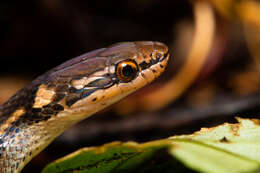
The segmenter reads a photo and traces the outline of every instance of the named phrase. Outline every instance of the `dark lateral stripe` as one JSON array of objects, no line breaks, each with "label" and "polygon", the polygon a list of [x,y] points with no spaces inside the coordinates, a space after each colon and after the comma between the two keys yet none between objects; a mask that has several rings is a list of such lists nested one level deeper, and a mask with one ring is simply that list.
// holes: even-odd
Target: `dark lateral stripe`
[{"label": "dark lateral stripe", "polygon": [[0,107],[0,124],[4,124],[5,121],[18,109],[22,107],[25,108],[26,111],[30,110],[35,100],[36,94],[40,85],[40,84],[33,86],[29,86],[22,89],[9,99],[6,103],[1,106]]},{"label": "dark lateral stripe", "polygon": [[150,67],[150,63],[146,63],[144,60],[143,62],[138,65],[140,66],[142,70],[144,70]]},{"label": "dark lateral stripe", "polygon": [[164,60],[169,56],[169,52],[167,52],[162,59],[159,60],[160,62]]},{"label": "dark lateral stripe", "polygon": [[51,103],[41,108],[32,108],[32,109],[27,111],[26,113],[22,115],[14,122],[12,124],[18,127],[22,124],[25,124],[30,125],[34,123],[38,123],[41,121],[45,121],[52,117],[53,116],[57,115],[60,112],[64,110],[64,108],[62,105],[55,103]]},{"label": "dark lateral stripe", "polygon": [[79,89],[79,90],[75,88],[73,88],[69,91],[74,92],[70,94],[66,99],[66,105],[70,107],[75,103],[80,100],[90,95],[99,89],[100,88],[86,89]]},{"label": "dark lateral stripe", "polygon": [[80,97],[76,96],[71,96],[67,98],[66,99],[66,104],[69,108],[71,106],[79,100],[80,100]]},{"label": "dark lateral stripe", "polygon": [[147,69],[153,65],[159,62],[159,59],[154,59],[156,60],[152,59],[151,59],[150,63],[147,63],[144,61],[138,65],[141,67],[142,71],[143,70]]},{"label": "dark lateral stripe", "polygon": [[158,58],[155,59],[151,58],[151,61],[148,63],[144,61],[139,64],[139,65],[143,71],[144,70],[147,69],[153,65],[157,63],[162,61],[168,57],[169,53],[166,53],[162,59]]},{"label": "dark lateral stripe", "polygon": [[113,80],[113,76],[111,76],[107,77],[108,74],[105,74],[104,77],[102,77],[93,81],[92,81],[85,86],[83,87],[85,88],[78,89],[74,87],[67,88],[69,93],[65,99],[66,104],[69,108],[70,107],[78,101],[85,98],[89,96],[93,93],[100,89],[103,89],[108,88],[114,85],[117,81],[115,80]]}]

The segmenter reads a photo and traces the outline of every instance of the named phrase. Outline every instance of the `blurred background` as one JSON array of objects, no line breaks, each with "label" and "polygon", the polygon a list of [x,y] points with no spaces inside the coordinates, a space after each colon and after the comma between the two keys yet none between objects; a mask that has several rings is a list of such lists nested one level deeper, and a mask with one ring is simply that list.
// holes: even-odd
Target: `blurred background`
[{"label": "blurred background", "polygon": [[252,0],[194,0],[184,1],[162,0],[116,0],[112,1],[102,0],[76,0],[72,1],[64,0],[32,0],[22,1],[0,1],[0,55],[1,59],[0,78],[0,105],[4,102],[19,89],[39,75],[69,59],[95,49],[107,46],[117,42],[143,40],[161,41],[169,46],[171,58],[166,72],[154,83],[98,114],[85,120],[67,131],[42,152],[25,168],[23,172],[34,172],[41,169],[48,163],[82,147],[98,145],[117,140],[143,142],[167,137],[180,134],[191,133],[203,127],[210,127],[226,122],[235,122],[234,116],[253,118],[259,118],[260,102],[260,2]]}]

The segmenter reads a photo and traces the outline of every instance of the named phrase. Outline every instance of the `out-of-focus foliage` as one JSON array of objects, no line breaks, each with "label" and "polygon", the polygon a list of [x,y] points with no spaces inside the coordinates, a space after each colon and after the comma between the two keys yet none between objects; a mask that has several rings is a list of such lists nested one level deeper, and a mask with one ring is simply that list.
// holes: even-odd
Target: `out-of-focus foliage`
[{"label": "out-of-focus foliage", "polygon": [[15,92],[23,87],[24,87],[25,84],[28,83],[28,80],[23,78],[24,77],[17,78],[19,77],[13,77],[9,76],[7,77],[2,77],[0,81],[0,105],[2,104],[15,93]]},{"label": "out-of-focus foliage", "polygon": [[[183,172],[185,169],[177,169],[181,167],[175,163],[174,159],[177,159],[190,168],[199,172],[218,173],[230,173],[253,172],[259,171],[260,163],[260,124],[259,120],[238,119],[239,123],[235,124],[225,124],[210,129],[204,128],[200,131],[190,135],[177,136],[162,140],[141,144],[131,142],[125,143],[116,142],[99,147],[95,147],[82,149],[50,164],[43,171],[43,173],[60,173],[65,172],[70,173],[74,172],[103,173],[136,172],[156,172],[159,167],[168,172],[173,171],[177,173]],[[160,156],[167,155],[166,150],[171,157],[166,157],[162,160],[159,160]]]}]

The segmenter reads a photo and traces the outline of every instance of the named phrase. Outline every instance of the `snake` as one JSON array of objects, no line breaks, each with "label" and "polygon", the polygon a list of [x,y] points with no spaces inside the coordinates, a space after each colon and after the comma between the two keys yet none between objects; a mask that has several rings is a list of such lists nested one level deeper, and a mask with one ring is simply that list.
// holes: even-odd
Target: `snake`
[{"label": "snake", "polygon": [[67,129],[82,120],[90,116],[112,104],[150,83],[162,73],[167,65],[169,57],[168,47],[164,43],[153,41],[137,41],[133,42],[120,42],[107,47],[91,51],[75,58],[69,60],[41,75],[17,92],[0,107],[0,173],[19,173],[29,161],[50,144],[54,139],[60,135]]}]

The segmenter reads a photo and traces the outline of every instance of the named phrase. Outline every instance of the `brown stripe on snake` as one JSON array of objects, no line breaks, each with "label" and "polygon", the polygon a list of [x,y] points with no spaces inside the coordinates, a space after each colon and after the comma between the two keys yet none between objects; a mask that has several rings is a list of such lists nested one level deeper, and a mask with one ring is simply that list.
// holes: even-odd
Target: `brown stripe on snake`
[{"label": "brown stripe on snake", "polygon": [[140,88],[148,84],[163,72],[169,58],[168,49],[164,44],[157,42],[148,42],[128,42],[116,44],[108,47],[96,50],[70,60],[51,70],[39,77],[24,88],[19,91],[4,104],[0,108],[0,173],[15,173],[20,172],[27,163],[65,130],[80,121],[116,102]]}]

